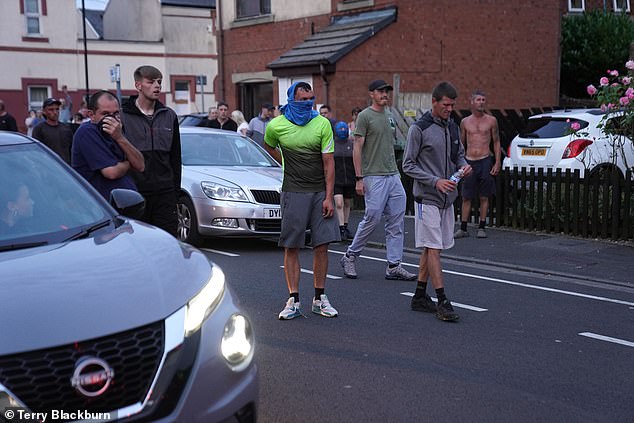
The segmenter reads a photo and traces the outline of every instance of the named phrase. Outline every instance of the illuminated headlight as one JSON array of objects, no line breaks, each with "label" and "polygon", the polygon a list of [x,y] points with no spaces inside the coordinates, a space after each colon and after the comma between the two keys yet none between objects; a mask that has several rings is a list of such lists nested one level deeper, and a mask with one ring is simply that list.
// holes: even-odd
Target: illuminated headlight
[{"label": "illuminated headlight", "polygon": [[225,281],[225,275],[219,267],[215,266],[212,269],[212,273],[208,281],[201,291],[188,302],[185,320],[185,332],[186,336],[199,329],[204,321],[213,310],[221,298],[224,291]]},{"label": "illuminated headlight", "polygon": [[253,356],[254,342],[253,334],[250,322],[245,316],[238,314],[233,314],[225,326],[221,344],[221,353],[230,366],[235,371],[240,371],[245,369],[249,364]]},{"label": "illuminated headlight", "polygon": [[247,202],[249,201],[246,195],[242,189],[236,185],[225,185],[214,182],[203,181],[201,183],[201,187],[206,196],[212,199],[227,201],[234,201]]}]

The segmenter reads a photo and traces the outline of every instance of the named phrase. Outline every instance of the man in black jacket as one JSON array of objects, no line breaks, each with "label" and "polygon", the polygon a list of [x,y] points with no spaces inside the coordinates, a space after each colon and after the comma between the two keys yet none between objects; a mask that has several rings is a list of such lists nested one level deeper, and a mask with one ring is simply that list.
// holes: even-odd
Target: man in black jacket
[{"label": "man in black jacket", "polygon": [[158,101],[161,92],[162,74],[158,69],[152,66],[141,66],[134,71],[135,87],[139,94],[131,97],[123,104],[121,116],[124,126],[124,134],[137,149],[145,156],[145,170],[141,172],[132,171],[132,175],[139,191],[145,197],[146,203],[144,221],[159,227],[176,236],[178,223],[176,206],[180,190],[181,174],[181,154],[180,135],[177,116],[175,112]]},{"label": "man in black jacket", "polygon": [[12,131],[17,132],[18,130],[16,121],[14,117],[6,111],[6,107],[4,102],[0,99],[0,130]]}]

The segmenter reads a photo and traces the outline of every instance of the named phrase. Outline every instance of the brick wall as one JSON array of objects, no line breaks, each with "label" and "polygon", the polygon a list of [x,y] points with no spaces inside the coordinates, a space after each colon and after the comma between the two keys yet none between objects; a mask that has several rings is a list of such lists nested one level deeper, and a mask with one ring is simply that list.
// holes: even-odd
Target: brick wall
[{"label": "brick wall", "polygon": [[[401,0],[395,1],[375,0],[375,9],[393,5],[398,6],[398,20],[380,32],[340,60],[337,64],[336,73],[329,75],[329,102],[337,118],[348,120],[352,107],[368,105],[367,85],[372,79],[381,78],[391,82],[395,74],[400,75],[400,92],[429,92],[438,81],[449,79],[459,90],[458,108],[468,108],[468,94],[477,88],[487,91],[490,107],[503,109],[551,106],[558,104],[559,48],[561,5],[551,0],[536,0],[520,2],[501,0],[462,1],[449,3],[432,0]],[[249,72],[265,70],[265,65],[296,45],[310,34],[311,21],[317,31],[329,23],[329,16],[319,16],[305,19],[233,29],[225,33],[225,69],[226,92],[235,95],[237,91],[231,87],[231,72]],[[320,77],[314,75],[318,103],[322,92]]]}]

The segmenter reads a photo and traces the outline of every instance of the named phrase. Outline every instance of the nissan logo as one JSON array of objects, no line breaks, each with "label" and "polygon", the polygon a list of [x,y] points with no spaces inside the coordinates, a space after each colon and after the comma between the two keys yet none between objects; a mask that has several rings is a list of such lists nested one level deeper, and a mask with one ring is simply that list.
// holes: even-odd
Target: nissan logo
[{"label": "nissan logo", "polygon": [[86,356],[81,358],[77,361],[73,375],[71,379],[71,384],[78,392],[87,397],[96,397],[104,393],[108,388],[114,377],[114,370],[103,360],[98,358]]}]

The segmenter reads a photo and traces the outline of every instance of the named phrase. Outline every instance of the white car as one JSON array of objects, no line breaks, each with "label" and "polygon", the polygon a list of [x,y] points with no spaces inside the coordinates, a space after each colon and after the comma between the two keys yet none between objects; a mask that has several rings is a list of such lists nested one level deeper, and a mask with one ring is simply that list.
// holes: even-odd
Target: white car
[{"label": "white car", "polygon": [[634,169],[634,145],[628,137],[606,134],[600,126],[608,127],[618,124],[619,112],[607,115],[599,109],[575,109],[568,110],[554,111],[550,113],[536,115],[529,118],[525,130],[514,138],[509,147],[503,163],[503,168],[512,168],[543,169],[544,173],[549,169],[573,170],[578,169],[582,178],[587,172],[592,173],[608,171],[617,167],[623,178],[627,169]]},{"label": "white car", "polygon": [[265,237],[279,237],[281,226],[280,196],[283,177],[282,167],[261,147],[254,141],[235,132],[209,128],[189,127],[181,127],[182,179],[180,196],[177,207],[179,220],[178,235],[180,240],[198,246],[205,237],[242,238]]}]

